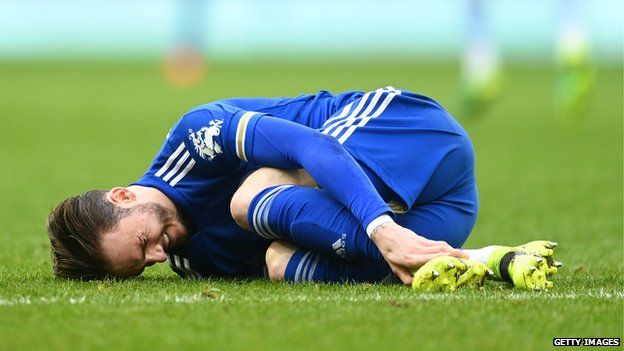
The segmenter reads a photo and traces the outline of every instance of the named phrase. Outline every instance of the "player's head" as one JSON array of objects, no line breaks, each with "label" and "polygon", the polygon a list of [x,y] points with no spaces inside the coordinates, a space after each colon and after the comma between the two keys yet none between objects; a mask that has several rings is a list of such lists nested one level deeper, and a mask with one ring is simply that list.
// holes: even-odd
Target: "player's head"
[{"label": "player's head", "polygon": [[103,190],[94,190],[63,200],[50,214],[48,220],[48,232],[51,243],[52,258],[54,274],[60,277],[83,280],[100,279],[108,276],[115,277],[127,277],[139,275],[145,267],[167,259],[166,251],[185,235],[185,229],[175,207],[164,195],[140,189],[141,188],[114,188],[109,191]]}]

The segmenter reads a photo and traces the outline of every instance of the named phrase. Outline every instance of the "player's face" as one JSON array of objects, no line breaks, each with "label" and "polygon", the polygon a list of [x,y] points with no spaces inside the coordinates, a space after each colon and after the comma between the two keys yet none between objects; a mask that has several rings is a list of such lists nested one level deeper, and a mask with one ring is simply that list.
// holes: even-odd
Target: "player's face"
[{"label": "player's face", "polygon": [[104,258],[108,264],[108,272],[114,276],[123,277],[135,276],[141,274],[145,267],[150,266],[156,263],[166,261],[168,250],[181,243],[186,235],[186,230],[176,211],[153,202],[135,206],[129,215],[121,219],[116,229],[108,233],[103,234],[101,238],[101,248]]}]

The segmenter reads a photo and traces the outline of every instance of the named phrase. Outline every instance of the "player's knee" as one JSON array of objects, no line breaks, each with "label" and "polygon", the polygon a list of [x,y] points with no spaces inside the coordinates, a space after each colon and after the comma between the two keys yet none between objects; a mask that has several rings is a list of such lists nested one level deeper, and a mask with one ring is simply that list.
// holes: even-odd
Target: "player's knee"
[{"label": "player's knee", "polygon": [[297,249],[297,247],[289,243],[281,241],[274,241],[269,247],[266,252],[265,258],[267,269],[269,279],[273,281],[283,281],[288,263],[290,259]]},{"label": "player's knee", "polygon": [[251,195],[244,192],[244,189],[239,188],[239,190],[234,194],[230,203],[230,209],[231,215],[234,220],[238,225],[244,229],[249,230],[249,227],[247,219],[247,213],[252,199],[255,194]]},{"label": "player's knee", "polygon": [[296,170],[284,170],[272,168],[260,168],[249,175],[243,182],[235,193],[230,203],[230,210],[232,217],[238,225],[244,229],[249,230],[249,226],[247,217],[250,206],[255,196],[270,187],[282,184],[292,184],[302,186],[316,186],[316,184],[309,174],[304,169]]}]

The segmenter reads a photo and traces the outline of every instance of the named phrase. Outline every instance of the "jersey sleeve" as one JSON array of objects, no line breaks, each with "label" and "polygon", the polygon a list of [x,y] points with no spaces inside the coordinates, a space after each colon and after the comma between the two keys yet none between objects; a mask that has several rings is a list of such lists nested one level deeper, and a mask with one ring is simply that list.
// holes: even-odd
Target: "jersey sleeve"
[{"label": "jersey sleeve", "polygon": [[259,165],[287,169],[305,168],[320,186],[328,191],[341,203],[346,206],[365,228],[375,219],[384,214],[391,213],[390,209],[377,192],[369,179],[353,157],[333,138],[308,127],[263,113],[242,110],[235,113],[224,126],[219,138],[224,154],[231,158],[236,158]]}]

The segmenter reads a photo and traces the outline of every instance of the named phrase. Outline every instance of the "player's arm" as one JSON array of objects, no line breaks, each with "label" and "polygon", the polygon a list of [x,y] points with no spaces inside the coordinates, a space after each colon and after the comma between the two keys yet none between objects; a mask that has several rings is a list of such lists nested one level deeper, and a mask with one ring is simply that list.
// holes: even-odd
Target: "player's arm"
[{"label": "player's arm", "polygon": [[388,220],[384,215],[393,213],[381,198],[365,173],[349,153],[333,138],[308,127],[265,114],[247,111],[240,111],[235,114],[230,123],[224,124],[221,139],[225,154],[259,165],[285,169],[293,169],[304,168],[320,186],[328,191],[342,204],[350,210],[359,221],[363,228],[367,228],[370,232],[381,217]]}]

